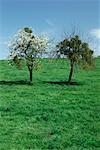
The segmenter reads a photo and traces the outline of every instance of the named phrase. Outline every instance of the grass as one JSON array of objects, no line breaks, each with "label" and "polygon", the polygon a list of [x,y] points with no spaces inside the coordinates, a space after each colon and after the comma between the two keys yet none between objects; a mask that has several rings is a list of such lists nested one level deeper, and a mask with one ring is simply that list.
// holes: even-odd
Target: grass
[{"label": "grass", "polygon": [[[27,149],[36,150],[46,149],[73,150],[99,150],[100,148],[100,92],[100,59],[96,59],[96,68],[91,71],[84,71],[76,69],[74,76],[73,81],[79,83],[76,85],[68,85],[64,84],[68,77],[69,70],[68,69],[68,64],[64,59],[63,63],[60,59],[59,61],[53,60],[51,62],[44,59],[42,63],[41,69],[37,71],[33,71],[33,85],[29,85],[28,82],[29,75],[26,67],[24,66],[23,70],[18,70],[14,67],[8,65],[7,61],[0,61],[0,150],[29,150]],[[57,84],[60,82],[62,84]]]}]

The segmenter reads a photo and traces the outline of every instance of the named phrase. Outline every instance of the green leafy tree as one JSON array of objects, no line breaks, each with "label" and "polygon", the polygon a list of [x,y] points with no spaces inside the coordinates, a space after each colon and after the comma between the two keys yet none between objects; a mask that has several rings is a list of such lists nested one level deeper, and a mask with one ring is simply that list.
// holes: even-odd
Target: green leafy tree
[{"label": "green leafy tree", "polygon": [[70,71],[69,76],[68,83],[71,83],[73,73],[75,64],[81,65],[83,68],[84,69],[90,68],[93,64],[93,50],[90,49],[88,43],[82,42],[82,41],[78,35],[73,35],[72,37],[68,38],[66,38],[62,41],[56,45],[57,49],[57,55],[59,56],[63,56],[68,58],[70,62]]},{"label": "green leafy tree", "polygon": [[30,82],[32,82],[32,72],[34,67],[36,68],[38,63],[38,59],[36,58],[40,58],[45,51],[47,47],[48,43],[48,41],[47,37],[43,36],[37,36],[33,34],[32,29],[31,29],[27,27],[25,28],[24,28],[18,31],[11,40],[9,44],[9,47],[11,51],[10,52],[10,57],[9,59],[11,63],[14,62],[18,67],[20,69],[22,65],[20,65],[24,62],[22,61],[25,60],[26,64],[27,65],[30,77]]}]

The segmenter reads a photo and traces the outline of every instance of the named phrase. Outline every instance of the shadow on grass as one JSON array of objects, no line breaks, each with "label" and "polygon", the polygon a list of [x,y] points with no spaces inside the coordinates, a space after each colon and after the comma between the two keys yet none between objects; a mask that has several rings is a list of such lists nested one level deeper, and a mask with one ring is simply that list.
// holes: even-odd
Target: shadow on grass
[{"label": "shadow on grass", "polygon": [[82,85],[82,83],[74,82],[70,82],[70,83],[66,81],[43,81],[46,83],[51,84],[64,85],[69,85],[67,86],[74,85],[78,85],[76,86],[81,85]]},{"label": "shadow on grass", "polygon": [[[28,81],[23,80],[13,81],[8,81],[2,80],[1,82],[0,80],[0,85],[33,85],[33,83],[31,83]],[[67,86],[75,85],[80,86],[78,85],[83,85],[83,83],[77,82],[72,82],[70,83],[66,81],[42,81],[42,83],[52,84],[59,85],[69,85]]]},{"label": "shadow on grass", "polygon": [[0,80],[0,85],[31,85],[33,84],[28,81],[23,80],[15,81],[8,81],[2,80],[1,82]]}]

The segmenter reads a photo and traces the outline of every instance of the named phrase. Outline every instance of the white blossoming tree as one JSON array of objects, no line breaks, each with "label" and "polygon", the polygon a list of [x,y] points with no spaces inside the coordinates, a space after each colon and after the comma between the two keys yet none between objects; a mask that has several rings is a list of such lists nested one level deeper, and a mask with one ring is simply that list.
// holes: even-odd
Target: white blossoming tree
[{"label": "white blossoming tree", "polygon": [[32,74],[33,68],[37,66],[38,60],[37,58],[40,58],[45,51],[46,51],[48,43],[48,38],[45,36],[37,36],[33,35],[32,29],[25,27],[27,28],[22,29],[19,31],[14,36],[11,40],[9,44],[10,51],[9,60],[10,62],[14,62],[17,66],[20,69],[22,65],[21,65],[23,61],[23,59],[24,59],[28,68],[29,73],[30,77],[30,82],[32,82]]}]

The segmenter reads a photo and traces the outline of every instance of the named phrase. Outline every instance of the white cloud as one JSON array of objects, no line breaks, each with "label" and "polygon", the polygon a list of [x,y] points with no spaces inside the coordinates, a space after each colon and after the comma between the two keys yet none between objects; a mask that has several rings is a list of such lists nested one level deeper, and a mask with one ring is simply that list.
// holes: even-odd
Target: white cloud
[{"label": "white cloud", "polygon": [[49,26],[53,27],[54,25],[54,24],[51,20],[47,19],[45,21]]},{"label": "white cloud", "polygon": [[9,54],[9,50],[7,44],[8,46],[9,37],[0,37],[0,59],[7,59],[7,58]]},{"label": "white cloud", "polygon": [[40,33],[45,34],[50,37],[51,35],[51,37],[55,35],[56,28],[55,27],[55,26],[51,20],[47,19],[45,21],[48,26]]},{"label": "white cloud", "polygon": [[98,29],[92,29],[90,32],[90,33],[92,40],[90,43],[91,48],[94,50],[94,55],[96,56],[100,55],[100,28],[96,28]]},{"label": "white cloud", "polygon": [[0,36],[0,45],[4,45],[7,46],[8,44],[9,39],[7,38],[3,38],[5,37],[1,38]]},{"label": "white cloud", "polygon": [[91,35],[99,39],[100,39],[100,29],[92,29],[90,33]]}]

